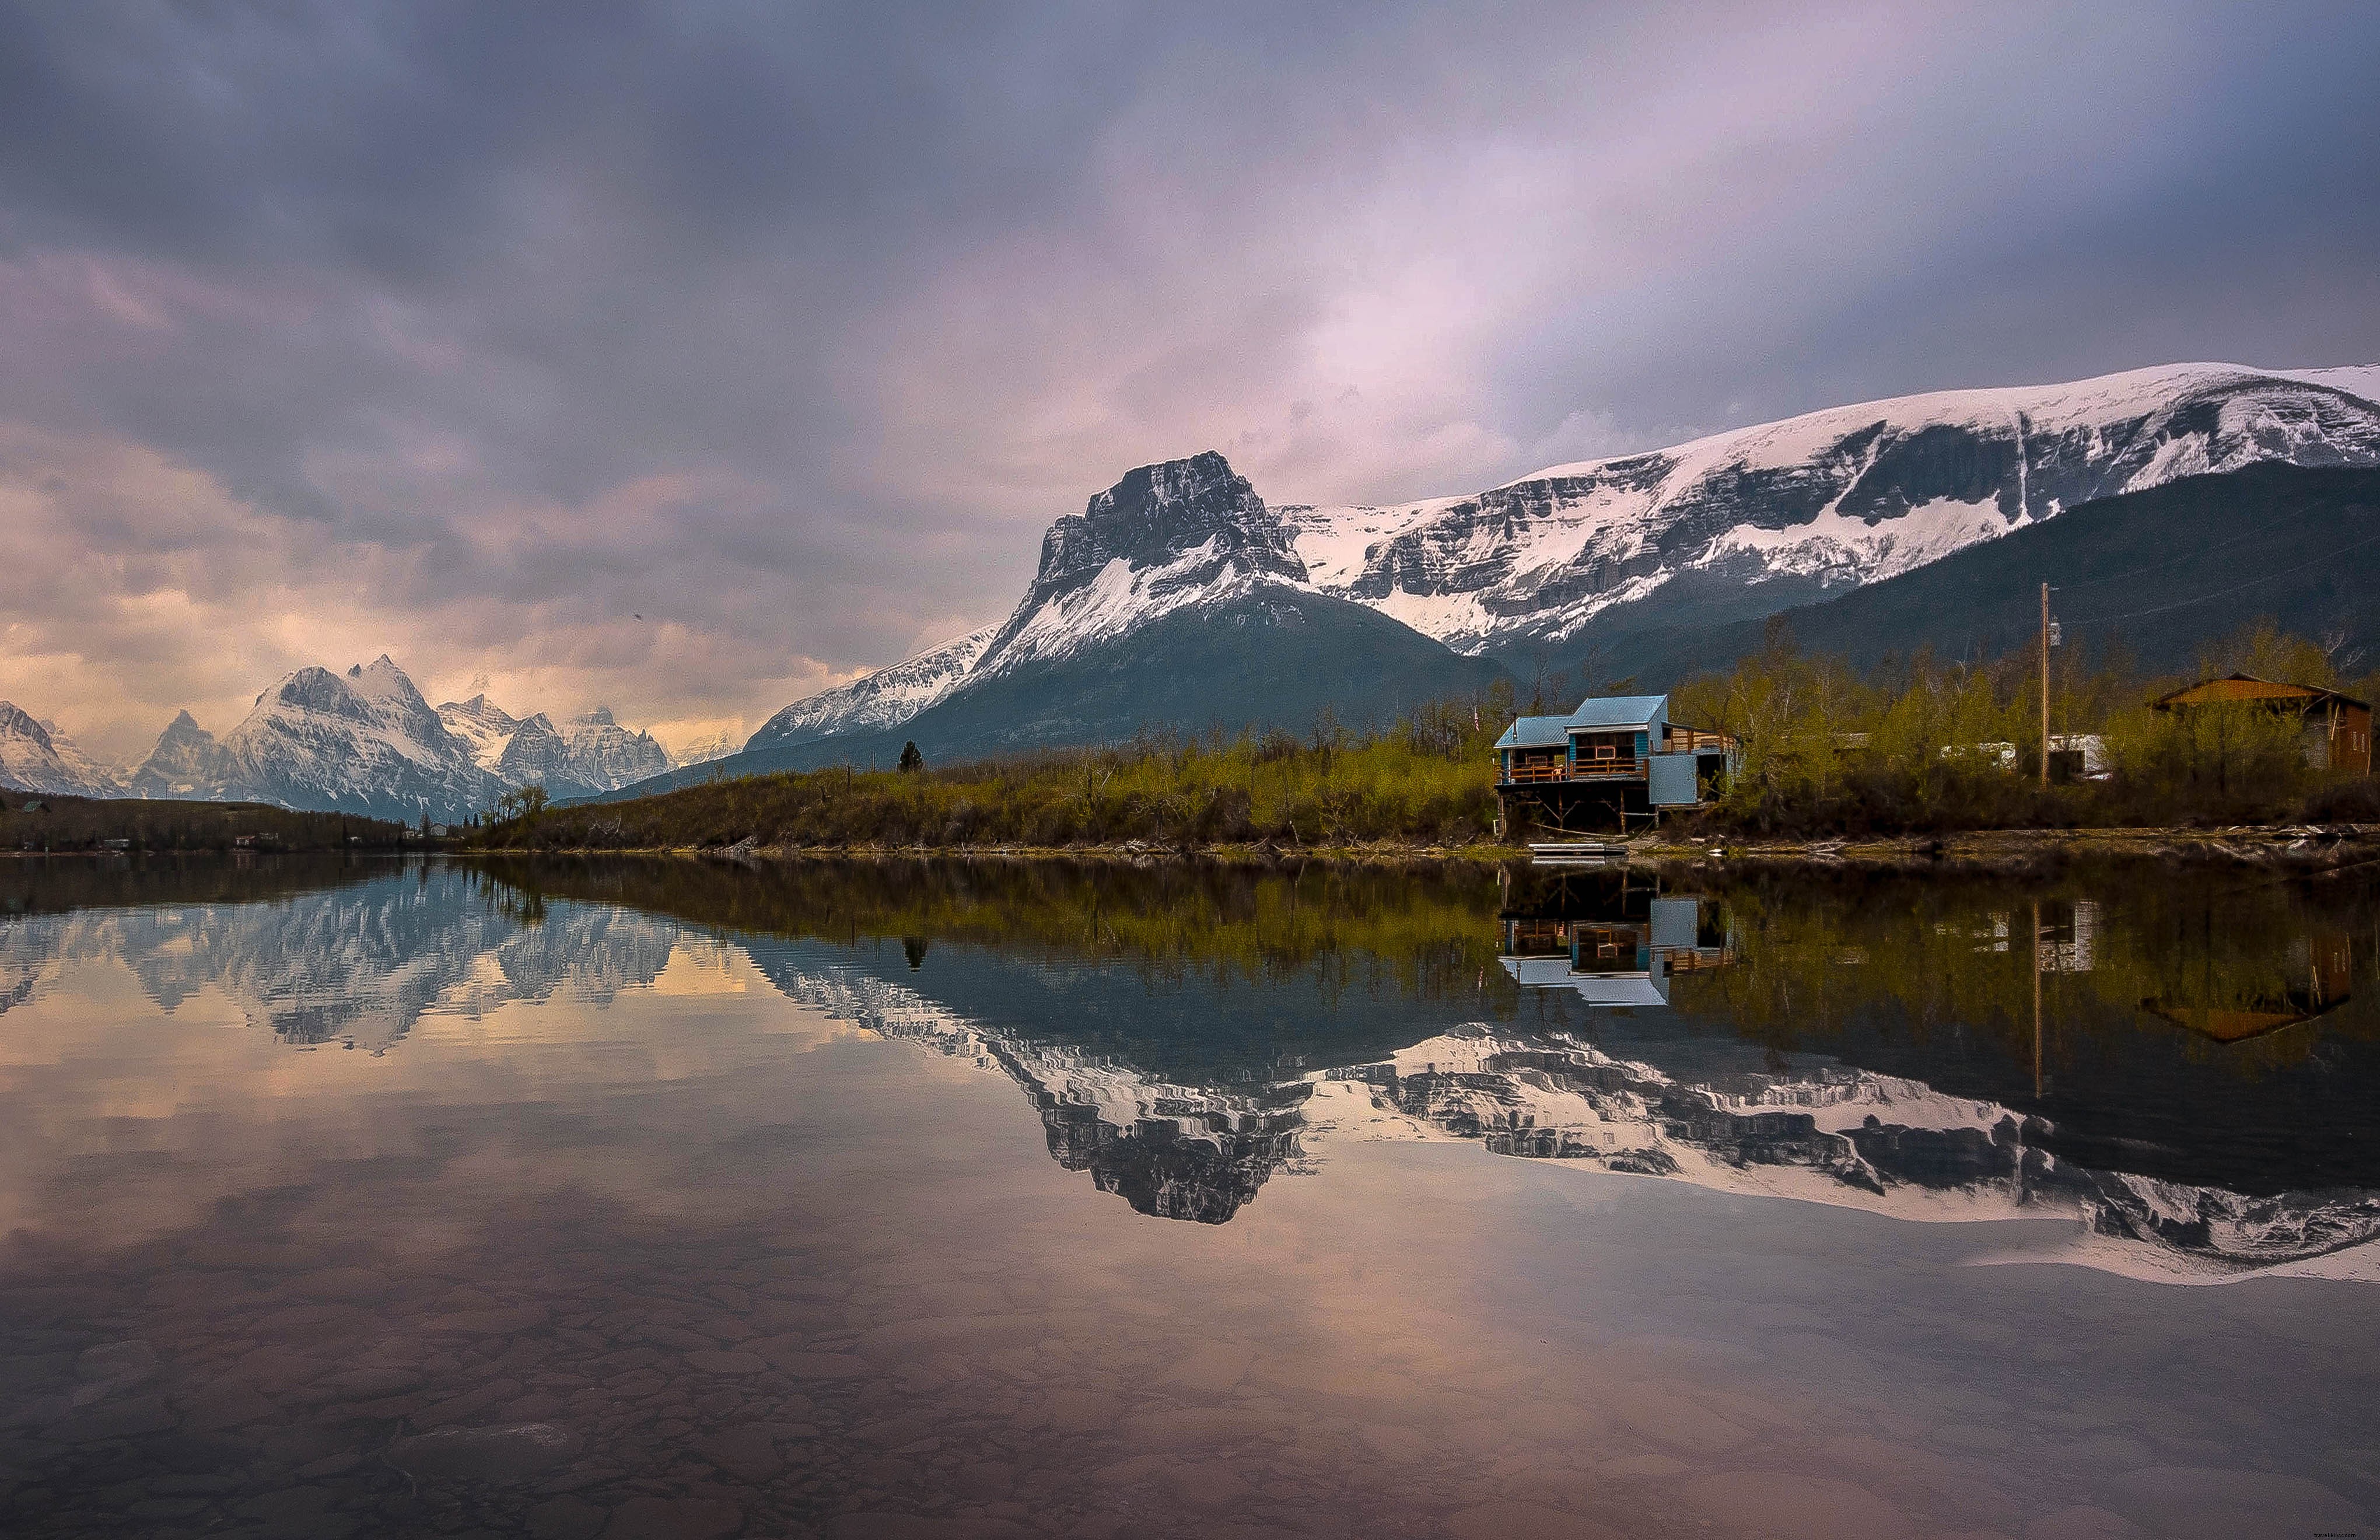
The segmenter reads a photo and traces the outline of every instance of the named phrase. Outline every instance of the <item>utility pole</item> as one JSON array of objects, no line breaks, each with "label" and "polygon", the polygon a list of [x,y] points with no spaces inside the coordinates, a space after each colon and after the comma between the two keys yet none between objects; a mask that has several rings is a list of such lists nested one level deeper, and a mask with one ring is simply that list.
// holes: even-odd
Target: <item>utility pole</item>
[{"label": "utility pole", "polygon": [[2039,784],[2046,791],[2049,784],[2050,727],[2050,653],[2049,586],[2045,580],[2040,588],[2040,625],[2041,740]]}]

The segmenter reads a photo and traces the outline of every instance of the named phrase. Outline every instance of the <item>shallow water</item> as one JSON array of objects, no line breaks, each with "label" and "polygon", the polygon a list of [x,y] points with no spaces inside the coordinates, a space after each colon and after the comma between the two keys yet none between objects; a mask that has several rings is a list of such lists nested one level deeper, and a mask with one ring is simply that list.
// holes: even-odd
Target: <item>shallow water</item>
[{"label": "shallow water", "polygon": [[2289,1535],[2368,1532],[2380,1507],[2378,903],[2364,887],[2085,873],[2051,884],[1631,879],[911,865],[153,866],[24,862],[0,879],[0,1530],[9,1534],[377,1534]]}]

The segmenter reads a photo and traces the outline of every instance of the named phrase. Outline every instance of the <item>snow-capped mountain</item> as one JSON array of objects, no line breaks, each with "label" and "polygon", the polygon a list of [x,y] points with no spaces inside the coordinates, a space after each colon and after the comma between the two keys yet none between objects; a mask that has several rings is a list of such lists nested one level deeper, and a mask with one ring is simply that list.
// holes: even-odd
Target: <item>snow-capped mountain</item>
[{"label": "snow-capped mountain", "polygon": [[1313,591],[1288,529],[1220,454],[1209,452],[1183,460],[1139,467],[1091,500],[1083,515],[1059,518],[1046,534],[1036,579],[1008,622],[994,633],[974,672],[980,677],[997,676],[1034,663],[1063,661],[1189,605],[1215,606],[1276,588],[1302,594]]},{"label": "snow-capped mountain", "polygon": [[[1553,467],[1482,493],[1390,506],[1271,508],[1215,453],[1137,469],[1048,531],[1034,582],[1008,621],[786,708],[753,736],[736,769],[775,769],[844,757],[865,760],[914,734],[928,750],[971,752],[1127,734],[1139,724],[1245,721],[1264,692],[1245,678],[1204,693],[1149,689],[1155,670],[1180,679],[1200,664],[1149,654],[1155,637],[1238,635],[1231,669],[1267,648],[1311,656],[1325,631],[1349,648],[1347,622],[1324,603],[1340,599],[1396,624],[1364,639],[1373,666],[1331,657],[1342,721],[1376,705],[1378,681],[1414,669],[1413,687],[1462,688],[1417,640],[1487,659],[1589,649],[1602,637],[1751,620],[1912,569],[2087,502],[2276,460],[2304,467],[2380,467],[2380,365],[2303,371],[2188,363],[2056,385],[1947,392],[1849,406],[1714,435],[1670,449]],[[1311,713],[1324,699],[1295,690],[1272,714]],[[1068,676],[1035,689],[1024,681],[1050,668]]]},{"label": "snow-capped mountain", "polygon": [[[892,667],[876,671],[848,684],[797,700],[772,716],[742,747],[755,747],[811,742],[833,736],[896,727],[946,697],[967,677],[1000,627],[990,626],[933,648]],[[735,751],[733,747],[703,758],[715,758]],[[704,762],[688,755],[686,763]]]},{"label": "snow-capped mountain", "polygon": [[295,671],[259,697],[249,715],[220,740],[219,780],[188,794],[213,800],[259,800],[290,807],[344,811],[407,820],[455,819],[491,805],[506,787],[475,762],[469,744],[453,734],[404,673],[384,654],[369,665],[356,665],[343,676],[316,666]]},{"label": "snow-capped mountain", "polygon": [[407,820],[453,820],[487,808],[510,789],[537,782],[556,796],[589,795],[665,770],[672,761],[649,734],[629,734],[601,707],[559,729],[542,713],[517,719],[480,695],[432,709],[403,671],[386,656],[339,675],[319,667],[297,670],[259,697],[249,716],[218,741],[186,711],[179,713],[122,789],[104,794],[175,799],[261,801],[295,808],[342,811]]},{"label": "snow-capped mountain", "polygon": [[222,746],[213,735],[205,731],[187,710],[181,710],[161,734],[149,755],[135,769],[127,781],[127,790],[131,796],[151,799],[212,798],[224,784],[228,775]]},{"label": "snow-capped mountain", "polygon": [[2276,372],[2221,364],[2181,364],[2046,386],[1946,392],[1844,406],[1718,434],[1665,450],[1552,467],[1486,492],[1395,506],[1283,509],[1315,585],[1376,608],[1466,653],[1587,644],[1589,626],[1754,616],[1905,571],[2082,503],[2269,460],[2306,466],[2380,466],[2380,367]]},{"label": "snow-capped mountain", "polygon": [[495,772],[508,743],[522,722],[493,703],[483,691],[467,701],[443,703],[436,709],[449,733],[468,746],[474,762],[486,770]]},{"label": "snow-capped mountain", "polygon": [[1397,621],[1314,587],[1285,525],[1220,454],[1210,453],[1135,469],[1047,531],[1035,579],[1007,621],[780,711],[728,765],[737,770],[776,770],[849,760],[890,764],[905,737],[914,737],[929,756],[979,755],[1049,745],[1110,742],[1150,727],[1261,724],[1304,731],[1326,707],[1349,723],[1389,719],[1403,705],[1485,686],[1500,670],[1459,657]]},{"label": "snow-capped mountain", "polygon": [[610,708],[598,706],[567,720],[560,730],[568,750],[572,777],[580,783],[607,791],[673,769],[674,758],[648,731],[630,732],[619,724]]},{"label": "snow-capped mountain", "polygon": [[0,788],[24,792],[91,797],[119,796],[123,791],[116,779],[82,751],[52,722],[38,720],[8,701],[0,701]]},{"label": "snow-capped mountain", "polygon": [[480,694],[467,701],[443,703],[437,711],[450,733],[469,746],[474,762],[514,787],[540,783],[556,797],[581,796],[609,790],[667,771],[677,762],[648,732],[630,733],[619,725],[610,709],[599,706],[557,726],[546,712],[517,719]]},{"label": "snow-capped mountain", "polygon": [[682,767],[706,764],[739,752],[747,742],[746,736],[738,733],[721,731],[681,741],[676,748],[669,751],[674,763]]}]

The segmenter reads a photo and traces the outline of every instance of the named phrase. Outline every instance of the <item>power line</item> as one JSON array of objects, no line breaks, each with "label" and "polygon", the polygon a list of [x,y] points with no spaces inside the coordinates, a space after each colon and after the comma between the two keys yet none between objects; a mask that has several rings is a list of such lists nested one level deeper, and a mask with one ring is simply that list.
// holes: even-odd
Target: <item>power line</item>
[{"label": "power line", "polygon": [[2172,559],[2106,576],[2058,584],[2060,591],[2101,585],[2157,571],[2195,559],[2268,532],[2261,529],[2248,531],[2226,540]]},{"label": "power line", "polygon": [[2160,613],[2217,600],[2326,563],[2353,551],[2380,541],[2380,534],[2375,534],[2313,560],[2208,594],[2173,603],[2130,612],[2087,617],[2072,622],[2077,624],[2093,624]]}]

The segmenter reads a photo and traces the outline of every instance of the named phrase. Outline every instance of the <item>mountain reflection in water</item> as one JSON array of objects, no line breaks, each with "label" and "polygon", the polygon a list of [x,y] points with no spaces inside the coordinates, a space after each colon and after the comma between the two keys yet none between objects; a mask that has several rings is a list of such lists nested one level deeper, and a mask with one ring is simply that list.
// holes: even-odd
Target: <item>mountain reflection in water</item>
[{"label": "mountain reflection in water", "polygon": [[2274,1269],[2379,1277],[2380,1158],[2367,1127],[2380,1071],[2367,988],[2379,909],[2369,888],[2081,872],[2055,882],[1772,878],[1684,885],[1625,875],[888,862],[773,867],[629,863],[207,869],[22,866],[0,888],[0,1012],[35,998],[59,961],[117,959],[162,1012],[211,987],[290,1045],[390,1051],[425,1014],[469,1018],[562,991],[594,1001],[656,980],[682,939],[717,939],[808,1012],[976,1064],[1013,1080],[1041,1122],[1051,1158],[1148,1216],[1222,1224],[1284,1170],[1326,1171],[1334,1142],[1378,1138],[1475,1140],[1494,1152],[1934,1221],[2066,1216],[2082,1221],[2067,1259],[2143,1276],[2225,1278]]}]

